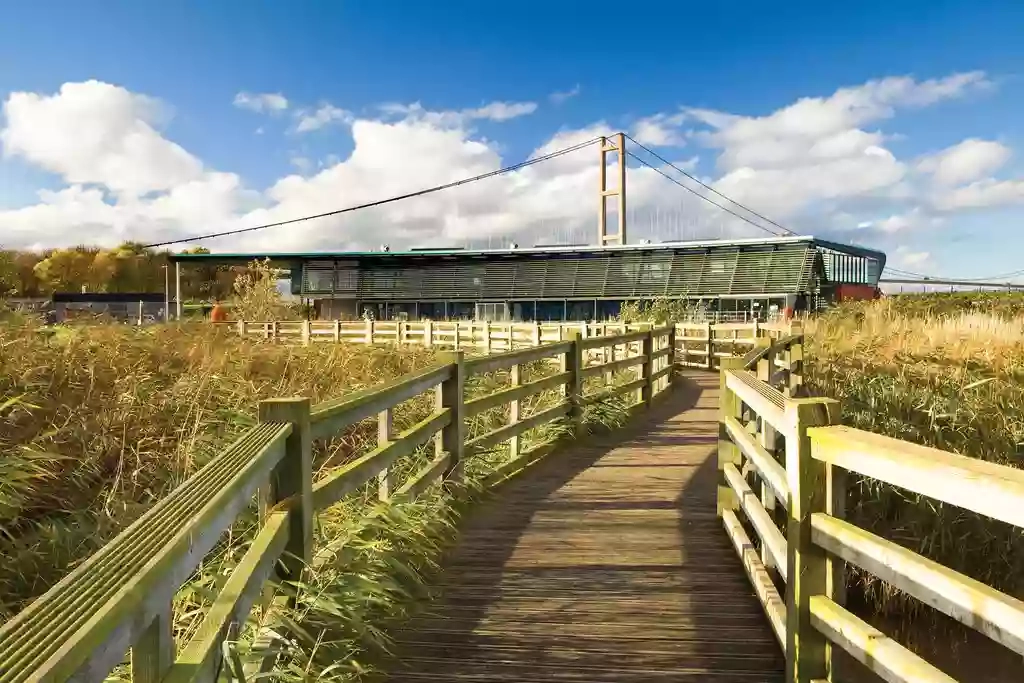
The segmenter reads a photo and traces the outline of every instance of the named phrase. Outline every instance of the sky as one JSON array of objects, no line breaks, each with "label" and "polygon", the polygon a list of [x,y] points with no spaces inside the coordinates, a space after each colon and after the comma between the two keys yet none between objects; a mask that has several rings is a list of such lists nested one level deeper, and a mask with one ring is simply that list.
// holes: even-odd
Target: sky
[{"label": "sky", "polygon": [[[983,277],[1021,270],[1024,241],[1024,2],[862,1],[826,10],[820,2],[643,3],[577,2],[294,2],[118,2],[38,0],[5,6],[0,36],[0,248],[37,248],[136,241],[152,243],[270,223],[352,206],[470,177],[621,130],[652,152],[628,141],[627,208],[630,241],[768,236],[776,227],[881,249],[895,269],[951,277]],[[600,154],[594,146],[468,185],[357,212],[199,242],[214,251],[313,251],[455,245],[494,246],[596,240]],[[770,224],[707,190],[683,172],[770,220]],[[702,198],[711,198],[747,220],[725,212]]]}]

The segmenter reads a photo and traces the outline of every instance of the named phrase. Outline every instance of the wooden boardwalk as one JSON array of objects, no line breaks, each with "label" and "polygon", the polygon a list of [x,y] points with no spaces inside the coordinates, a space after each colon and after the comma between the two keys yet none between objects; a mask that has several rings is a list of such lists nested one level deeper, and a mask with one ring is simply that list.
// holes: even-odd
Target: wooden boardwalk
[{"label": "wooden boardwalk", "polygon": [[510,482],[468,520],[459,545],[446,564],[442,597],[397,637],[400,662],[392,670],[391,681],[545,681],[618,682],[699,681],[706,683],[782,681],[784,660],[737,557],[715,513],[718,375],[693,373],[685,375],[679,388],[624,430],[591,439],[550,457]]}]

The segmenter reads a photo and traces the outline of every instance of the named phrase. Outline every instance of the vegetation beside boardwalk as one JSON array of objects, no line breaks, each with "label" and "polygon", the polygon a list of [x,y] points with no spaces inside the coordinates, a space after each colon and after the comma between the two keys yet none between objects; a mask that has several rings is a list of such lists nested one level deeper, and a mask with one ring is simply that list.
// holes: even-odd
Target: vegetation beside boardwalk
[{"label": "vegetation beside boardwalk", "polygon": [[[43,592],[254,424],[259,399],[304,394],[316,404],[394,378],[439,361],[438,353],[419,347],[373,347],[357,344],[294,346],[241,339],[231,330],[200,324],[136,327],[103,323],[47,328],[29,316],[9,315],[0,322],[0,453],[0,552],[6,560],[0,568],[0,623]],[[234,647],[241,661],[257,626],[271,623],[288,645],[281,665],[284,678],[362,679],[389,650],[388,626],[405,620],[428,593],[429,579],[452,537],[459,515],[485,478],[510,457],[504,444],[466,461],[466,494],[453,498],[430,493],[410,502],[379,503],[375,485],[369,485],[318,517],[316,548],[337,547],[339,552],[325,554],[295,591],[297,608],[269,615],[256,610]],[[232,527],[175,599],[176,642],[184,644],[197,629],[208,606],[256,533],[258,522],[254,507]],[[318,478],[376,446],[377,426],[368,420],[313,448]],[[397,434],[433,411],[433,396],[425,395],[402,404],[393,414]],[[587,424],[618,424],[625,416],[625,405],[612,399],[586,408]],[[504,388],[510,380],[506,371],[471,378],[466,387],[466,400]],[[468,439],[507,423],[505,410],[498,407],[475,416],[467,425]],[[524,448],[567,434],[560,421],[531,430],[521,436]],[[397,486],[433,456],[429,447],[398,463],[394,475]],[[522,401],[523,418],[562,400],[556,390]],[[540,362],[522,367],[523,383],[556,372],[552,364]],[[242,299],[275,296],[250,281]],[[125,669],[115,672],[115,679],[128,676]]]},{"label": "vegetation beside boardwalk", "polygon": [[[1024,299],[1015,294],[977,296],[941,295],[904,296],[842,306],[809,323],[806,329],[805,378],[813,393],[834,397],[842,401],[843,423],[880,434],[1013,467],[1024,464],[1024,320],[1010,315]],[[1024,596],[1024,531],[869,479],[855,482],[848,504],[848,514],[855,523],[930,558],[1013,595]],[[856,573],[853,584],[878,614],[912,620],[916,610],[928,610],[870,576]],[[966,301],[985,301],[986,312],[965,312],[960,309]]]}]

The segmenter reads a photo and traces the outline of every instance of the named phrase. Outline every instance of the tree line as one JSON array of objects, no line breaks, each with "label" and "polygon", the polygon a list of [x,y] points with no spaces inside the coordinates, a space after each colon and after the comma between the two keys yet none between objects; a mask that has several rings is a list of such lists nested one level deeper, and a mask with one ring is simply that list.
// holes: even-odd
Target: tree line
[{"label": "tree line", "polygon": [[[46,297],[55,292],[163,292],[167,280],[173,296],[175,272],[169,260],[172,252],[151,250],[138,243],[126,242],[112,249],[84,246],[42,251],[0,250],[0,297]],[[247,266],[191,265],[182,268],[182,300],[204,300],[223,299],[231,296],[236,278],[247,271]],[[183,253],[210,253],[206,248],[196,247]]]}]

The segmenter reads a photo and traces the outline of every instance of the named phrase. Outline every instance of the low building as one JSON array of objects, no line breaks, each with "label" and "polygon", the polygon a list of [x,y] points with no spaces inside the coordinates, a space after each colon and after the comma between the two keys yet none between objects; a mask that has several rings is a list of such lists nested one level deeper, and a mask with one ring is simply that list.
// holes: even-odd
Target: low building
[{"label": "low building", "polygon": [[52,309],[53,322],[61,323],[80,318],[104,315],[114,319],[137,323],[148,323],[162,321],[164,317],[165,297],[164,293],[109,293],[55,292],[52,297]]},{"label": "low building", "polygon": [[884,253],[804,236],[757,239],[700,241],[618,246],[562,246],[488,250],[426,249],[406,251],[264,254],[178,254],[171,259],[184,267],[191,263],[235,263],[267,258],[277,266],[290,268],[292,293],[312,301],[319,318],[346,319],[368,316],[378,319],[425,319],[558,320],[606,319],[616,316],[626,302],[665,298],[686,300],[713,314],[767,317],[770,311],[819,309],[835,299],[842,285],[864,285],[873,292],[886,261]]}]

